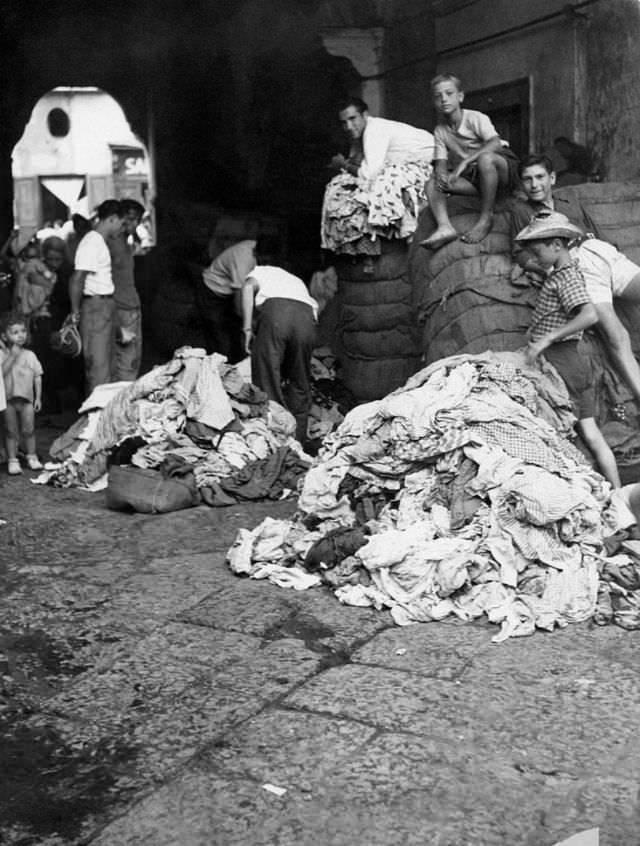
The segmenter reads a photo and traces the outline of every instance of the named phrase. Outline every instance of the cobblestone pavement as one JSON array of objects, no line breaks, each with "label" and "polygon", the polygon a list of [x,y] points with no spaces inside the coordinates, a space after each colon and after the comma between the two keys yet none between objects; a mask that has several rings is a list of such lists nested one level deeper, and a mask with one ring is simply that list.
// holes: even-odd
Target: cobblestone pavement
[{"label": "cobblestone pavement", "polygon": [[8,846],[86,844],[97,846],[335,846],[548,846],[583,829],[599,826],[601,846],[640,844],[640,700],[637,634],[585,624],[498,645],[489,643],[495,627],[444,622],[398,629],[386,613],[341,606],[330,593],[318,588],[299,593],[231,575],[223,559],[238,526],[254,527],[264,516],[289,516],[293,502],[214,509],[200,507],[163,516],[123,515],[105,510],[104,495],[35,487],[26,478],[10,479],[0,470],[1,617],[0,841]]}]

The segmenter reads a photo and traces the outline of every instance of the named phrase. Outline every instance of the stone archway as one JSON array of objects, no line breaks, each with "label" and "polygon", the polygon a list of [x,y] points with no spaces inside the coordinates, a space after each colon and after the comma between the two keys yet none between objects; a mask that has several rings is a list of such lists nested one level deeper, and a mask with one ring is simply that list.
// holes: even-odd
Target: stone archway
[{"label": "stone archway", "polygon": [[110,197],[135,199],[148,209],[152,209],[154,190],[154,177],[149,154],[144,143],[132,130],[123,109],[112,96],[94,87],[58,86],[44,95],[35,103],[28,122],[12,153],[15,223],[19,227],[21,240],[25,241],[44,225],[50,227],[57,217],[64,224],[74,212],[88,218],[99,203]]},{"label": "stone archway", "polygon": [[[332,56],[322,47],[320,0],[275,0],[266,4],[252,0],[162,4],[162,15],[150,0],[134,4],[119,0],[87,12],[82,5],[66,0],[33,0],[28,4],[12,4],[3,22],[8,47],[0,53],[0,69],[4,81],[0,96],[0,231],[8,232],[12,223],[11,153],[27,122],[32,104],[55,85],[94,86],[109,93],[121,104],[136,135],[155,148],[158,186],[159,234],[163,225],[163,210],[180,200],[284,211],[297,223],[299,210],[319,206],[327,162],[342,139],[334,112],[336,100],[358,88],[358,74],[348,60]],[[244,54],[236,45],[246,43]]]}]

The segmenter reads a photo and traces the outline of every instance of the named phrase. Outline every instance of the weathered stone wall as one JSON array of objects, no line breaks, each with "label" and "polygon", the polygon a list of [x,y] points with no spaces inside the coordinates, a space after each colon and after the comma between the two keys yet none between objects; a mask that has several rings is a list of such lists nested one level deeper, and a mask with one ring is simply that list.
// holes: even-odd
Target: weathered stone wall
[{"label": "weathered stone wall", "polygon": [[593,19],[587,31],[587,62],[586,69],[588,86],[587,113],[588,140],[603,165],[605,178],[612,181],[640,177],[640,67],[639,57],[640,41],[640,3],[636,0],[617,0],[593,6]]},{"label": "weathered stone wall", "polygon": [[538,0],[526,3],[509,0],[438,0],[430,5],[420,0],[395,0],[386,36],[388,69],[409,62],[405,70],[389,73],[385,80],[387,116],[431,128],[435,119],[431,108],[429,81],[435,72],[451,72],[461,77],[468,93],[525,78],[530,80],[529,149],[548,152],[559,169],[565,164],[552,147],[554,138],[564,135],[594,150],[600,175],[610,181],[640,176],[640,65],[637,60],[640,37],[640,3],[635,0],[597,0],[568,4],[563,0]]},{"label": "weathered stone wall", "polygon": [[435,51],[435,15],[430,3],[417,3],[413,0],[395,0],[393,7],[393,18],[385,32],[385,117],[431,130],[434,122],[429,81],[435,73],[436,62]]}]

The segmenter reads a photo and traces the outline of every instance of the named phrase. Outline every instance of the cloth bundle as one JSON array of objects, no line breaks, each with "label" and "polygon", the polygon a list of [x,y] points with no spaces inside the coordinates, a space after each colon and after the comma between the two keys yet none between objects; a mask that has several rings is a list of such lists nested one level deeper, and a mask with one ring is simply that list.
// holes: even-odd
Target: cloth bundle
[{"label": "cloth bundle", "polygon": [[[252,531],[241,530],[228,556],[232,570],[254,576],[267,563],[285,564],[299,574],[313,574],[332,587],[341,603],[388,608],[399,625],[456,616],[465,621],[484,615],[502,628],[493,641],[586,620],[596,614],[602,571],[609,590],[613,571],[607,563],[603,540],[618,527],[609,486],[567,438],[574,420],[566,390],[552,368],[528,369],[522,356],[512,353],[455,356],[425,368],[385,399],[355,408],[328,439],[304,482],[295,519],[279,523],[277,535],[268,520]],[[616,619],[613,611],[600,621]]]},{"label": "cloth bundle", "polygon": [[[272,401],[260,390],[244,380],[237,367],[228,365],[225,358],[217,354],[206,356],[205,351],[187,347],[177,350],[171,361],[155,368],[135,381],[99,386],[82,406],[83,417],[53,444],[50,455],[61,464],[45,471],[37,481],[61,487],[79,486],[88,488],[103,479],[105,484],[108,465],[128,463],[147,473],[172,462],[186,465],[192,472],[194,483],[201,492],[228,478],[228,489],[224,497],[214,497],[210,489],[201,498],[210,505],[221,505],[235,501],[229,494],[242,498],[277,497],[287,488],[292,490],[311,462],[295,439],[295,420],[288,411]],[[122,478],[144,480],[144,472]],[[113,475],[116,480],[121,478],[117,471]]]},{"label": "cloth bundle", "polygon": [[335,253],[380,255],[380,238],[408,238],[415,232],[419,213],[426,204],[424,188],[432,167],[416,162],[387,164],[372,181],[346,173],[337,174],[327,185],[324,196],[321,223],[321,246]]}]

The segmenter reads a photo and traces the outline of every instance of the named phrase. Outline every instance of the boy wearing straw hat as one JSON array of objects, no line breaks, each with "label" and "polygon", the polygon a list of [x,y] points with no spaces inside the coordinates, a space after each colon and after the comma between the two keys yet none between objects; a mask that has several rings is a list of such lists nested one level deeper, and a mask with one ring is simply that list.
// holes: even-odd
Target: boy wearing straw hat
[{"label": "boy wearing straw hat", "polygon": [[514,239],[529,249],[542,267],[547,268],[547,275],[537,297],[526,352],[527,359],[532,364],[541,353],[556,369],[565,382],[578,420],[578,431],[594,456],[600,472],[616,489],[621,483],[614,456],[594,419],[596,409],[593,366],[583,347],[582,338],[584,330],[597,323],[597,312],[588,295],[581,272],[569,253],[569,245],[575,238],[583,236],[581,230],[570,222],[566,216],[555,212],[540,212]]}]

